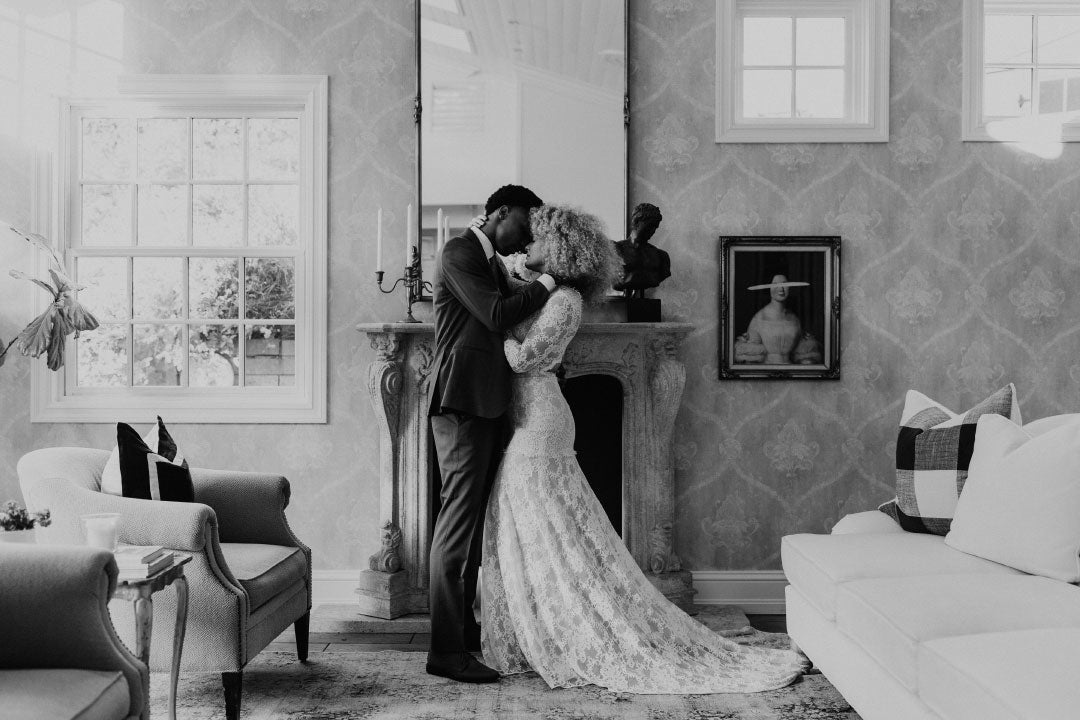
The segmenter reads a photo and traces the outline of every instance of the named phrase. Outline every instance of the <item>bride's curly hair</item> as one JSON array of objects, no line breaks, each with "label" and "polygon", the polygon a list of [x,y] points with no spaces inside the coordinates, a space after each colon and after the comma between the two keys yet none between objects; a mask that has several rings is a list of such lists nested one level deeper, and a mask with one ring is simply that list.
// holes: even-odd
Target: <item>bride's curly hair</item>
[{"label": "bride's curly hair", "polygon": [[567,205],[544,205],[530,210],[531,229],[535,240],[545,240],[546,270],[560,285],[567,285],[579,291],[586,302],[596,302],[611,288],[613,283],[621,275],[621,265],[613,243],[607,235],[602,221],[596,216]]}]

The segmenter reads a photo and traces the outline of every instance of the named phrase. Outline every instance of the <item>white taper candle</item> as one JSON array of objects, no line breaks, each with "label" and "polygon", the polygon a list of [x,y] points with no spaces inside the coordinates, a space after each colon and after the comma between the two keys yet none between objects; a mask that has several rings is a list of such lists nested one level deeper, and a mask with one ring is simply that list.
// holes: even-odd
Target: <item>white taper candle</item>
[{"label": "white taper candle", "polygon": [[377,212],[377,248],[376,271],[383,271],[382,256],[382,209],[380,205]]},{"label": "white taper candle", "polygon": [[441,248],[444,239],[442,234],[444,214],[442,208],[437,209],[436,232],[436,238],[435,249],[436,255]]}]

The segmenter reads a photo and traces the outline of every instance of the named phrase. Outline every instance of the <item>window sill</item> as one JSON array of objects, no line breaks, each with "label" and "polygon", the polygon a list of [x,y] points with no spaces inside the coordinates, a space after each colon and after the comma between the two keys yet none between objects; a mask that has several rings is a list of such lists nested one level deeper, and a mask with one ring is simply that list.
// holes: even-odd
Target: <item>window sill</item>
[{"label": "window sill", "polygon": [[856,124],[850,125],[823,127],[819,125],[787,126],[783,127],[771,126],[737,126],[719,129],[715,141],[719,143],[883,143],[889,140],[887,121],[880,126],[860,125]]}]

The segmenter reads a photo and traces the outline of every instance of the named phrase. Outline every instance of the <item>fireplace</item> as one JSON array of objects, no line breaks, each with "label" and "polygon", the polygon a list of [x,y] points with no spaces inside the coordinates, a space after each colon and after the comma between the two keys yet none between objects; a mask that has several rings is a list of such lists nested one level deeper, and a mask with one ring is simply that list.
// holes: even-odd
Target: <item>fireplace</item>
[{"label": "fireplace", "polygon": [[619,534],[623,535],[622,488],[622,421],[623,389],[621,383],[613,376],[597,374],[565,379],[561,383],[562,391],[574,417],[576,433],[574,448],[577,454],[577,460],[591,487],[604,509],[612,525]]},{"label": "fireplace", "polygon": [[[693,326],[679,323],[584,323],[568,349],[563,364],[564,385],[582,417],[579,427],[587,425],[601,437],[582,438],[582,466],[636,562],[657,587],[686,610],[694,594],[690,573],[683,570],[671,547],[674,518],[674,472],[671,437],[685,379],[685,368],[676,356],[677,347]],[[371,557],[368,569],[361,572],[359,587],[359,613],[387,619],[428,610],[428,552],[436,503],[433,492],[438,475],[426,413],[434,352],[434,326],[427,323],[360,324],[358,330],[368,335],[377,356],[368,367],[368,388],[380,426],[380,516],[382,524],[382,545]],[[607,408],[608,418],[590,415]]]}]

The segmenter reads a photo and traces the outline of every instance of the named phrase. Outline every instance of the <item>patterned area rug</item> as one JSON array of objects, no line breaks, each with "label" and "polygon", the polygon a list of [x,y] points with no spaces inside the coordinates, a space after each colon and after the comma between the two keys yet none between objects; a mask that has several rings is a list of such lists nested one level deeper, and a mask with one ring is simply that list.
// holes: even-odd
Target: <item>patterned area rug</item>
[{"label": "patterned area rug", "polygon": [[[313,654],[307,664],[298,663],[293,653],[264,651],[245,670],[241,717],[250,720],[339,720],[369,718],[383,720],[529,720],[858,720],[858,715],[821,674],[808,674],[793,686],[765,693],[685,696],[616,694],[593,686],[570,690],[550,690],[535,673],[508,677],[493,685],[464,685],[425,674],[425,653],[392,651]],[[187,720],[207,720],[225,718],[219,674],[182,674],[178,692],[177,716]],[[788,647],[786,634],[758,632],[737,618],[714,615],[700,618],[703,623],[741,643],[774,647]],[[166,717],[167,673],[152,673],[151,685],[152,717]]]}]

